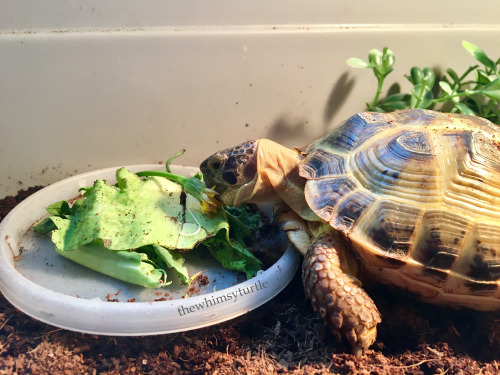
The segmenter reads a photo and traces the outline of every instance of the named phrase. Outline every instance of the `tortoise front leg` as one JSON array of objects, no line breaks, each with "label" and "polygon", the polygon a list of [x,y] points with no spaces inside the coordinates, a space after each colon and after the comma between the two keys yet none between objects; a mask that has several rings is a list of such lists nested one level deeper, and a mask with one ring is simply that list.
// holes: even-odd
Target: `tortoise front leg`
[{"label": "tortoise front leg", "polygon": [[346,268],[344,252],[344,244],[335,233],[327,233],[318,237],[316,241],[312,244],[305,257],[303,264],[302,279],[305,289],[306,296],[311,299],[313,308],[323,317],[329,327],[335,334],[345,336],[352,346],[353,352],[359,358],[367,348],[373,344],[376,338],[376,325],[381,322],[381,316],[373,301],[361,287],[358,280],[344,272]]},{"label": "tortoise front leg", "polygon": [[309,232],[309,229],[306,221],[304,220],[283,201],[278,201],[274,207],[274,215],[275,221],[279,223],[281,228],[286,234],[288,238],[302,255],[305,255],[312,243],[312,236]]}]

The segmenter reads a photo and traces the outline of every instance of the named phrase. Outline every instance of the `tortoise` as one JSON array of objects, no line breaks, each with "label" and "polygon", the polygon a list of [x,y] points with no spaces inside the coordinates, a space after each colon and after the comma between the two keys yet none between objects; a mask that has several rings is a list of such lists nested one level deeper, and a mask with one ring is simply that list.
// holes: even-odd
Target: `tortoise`
[{"label": "tortoise", "polygon": [[407,290],[429,303],[487,311],[500,309],[500,129],[487,120],[472,116],[417,109],[385,113],[366,112],[357,114],[343,122],[322,138],[303,148],[290,149],[266,139],[253,140],[216,153],[203,161],[200,167],[206,183],[218,192],[223,203],[235,206],[250,202],[276,201],[275,217],[291,241],[304,256],[302,276],[306,297],[310,298],[314,309],[323,317],[334,334],[347,338],[355,355],[360,357],[376,339],[376,325],[381,322],[381,316],[374,302],[362,287],[360,280],[383,283]]}]

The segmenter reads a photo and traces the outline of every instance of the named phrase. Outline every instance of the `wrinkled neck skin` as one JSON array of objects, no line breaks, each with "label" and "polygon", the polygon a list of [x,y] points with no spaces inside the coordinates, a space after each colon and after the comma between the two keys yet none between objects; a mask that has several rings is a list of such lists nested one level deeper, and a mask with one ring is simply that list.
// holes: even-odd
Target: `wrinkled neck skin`
[{"label": "wrinkled neck skin", "polygon": [[285,147],[266,139],[260,139],[257,148],[257,174],[254,180],[239,188],[236,193],[234,204],[239,205],[246,203],[258,203],[281,200],[285,201],[288,205],[292,209],[305,219],[311,219],[311,217],[316,217],[312,212],[305,201],[304,192],[305,180],[299,176],[298,165],[302,158],[299,152]]}]

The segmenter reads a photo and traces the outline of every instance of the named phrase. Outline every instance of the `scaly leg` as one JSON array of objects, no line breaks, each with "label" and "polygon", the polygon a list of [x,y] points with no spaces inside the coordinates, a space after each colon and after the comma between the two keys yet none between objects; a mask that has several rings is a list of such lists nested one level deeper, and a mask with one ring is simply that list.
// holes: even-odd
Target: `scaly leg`
[{"label": "scaly leg", "polygon": [[373,344],[376,338],[376,325],[381,322],[381,316],[373,301],[361,287],[358,280],[344,272],[345,265],[344,244],[337,233],[327,233],[318,237],[307,252],[303,264],[302,280],[305,288],[306,296],[311,299],[313,308],[323,317],[329,327],[335,334],[345,336],[352,346],[353,352],[357,357],[361,356],[367,348]]}]

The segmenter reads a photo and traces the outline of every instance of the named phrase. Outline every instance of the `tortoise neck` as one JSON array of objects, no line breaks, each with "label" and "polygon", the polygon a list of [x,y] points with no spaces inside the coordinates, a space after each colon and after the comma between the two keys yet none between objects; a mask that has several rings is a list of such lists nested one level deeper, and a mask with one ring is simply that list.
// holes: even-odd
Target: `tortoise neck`
[{"label": "tortoise neck", "polygon": [[287,193],[286,186],[293,185],[300,183],[301,179],[298,174],[298,165],[302,159],[299,153],[294,150],[285,147],[273,141],[266,139],[260,139],[257,151],[257,166],[258,176],[257,185],[262,186],[262,190],[271,189],[280,197],[284,199]]},{"label": "tortoise neck", "polygon": [[267,139],[260,139],[257,150],[257,175],[256,188],[254,197],[259,201],[282,200],[303,218],[308,219],[315,216],[310,209],[305,201],[304,192],[305,180],[299,176],[298,166],[303,158],[299,152],[285,147]]}]

